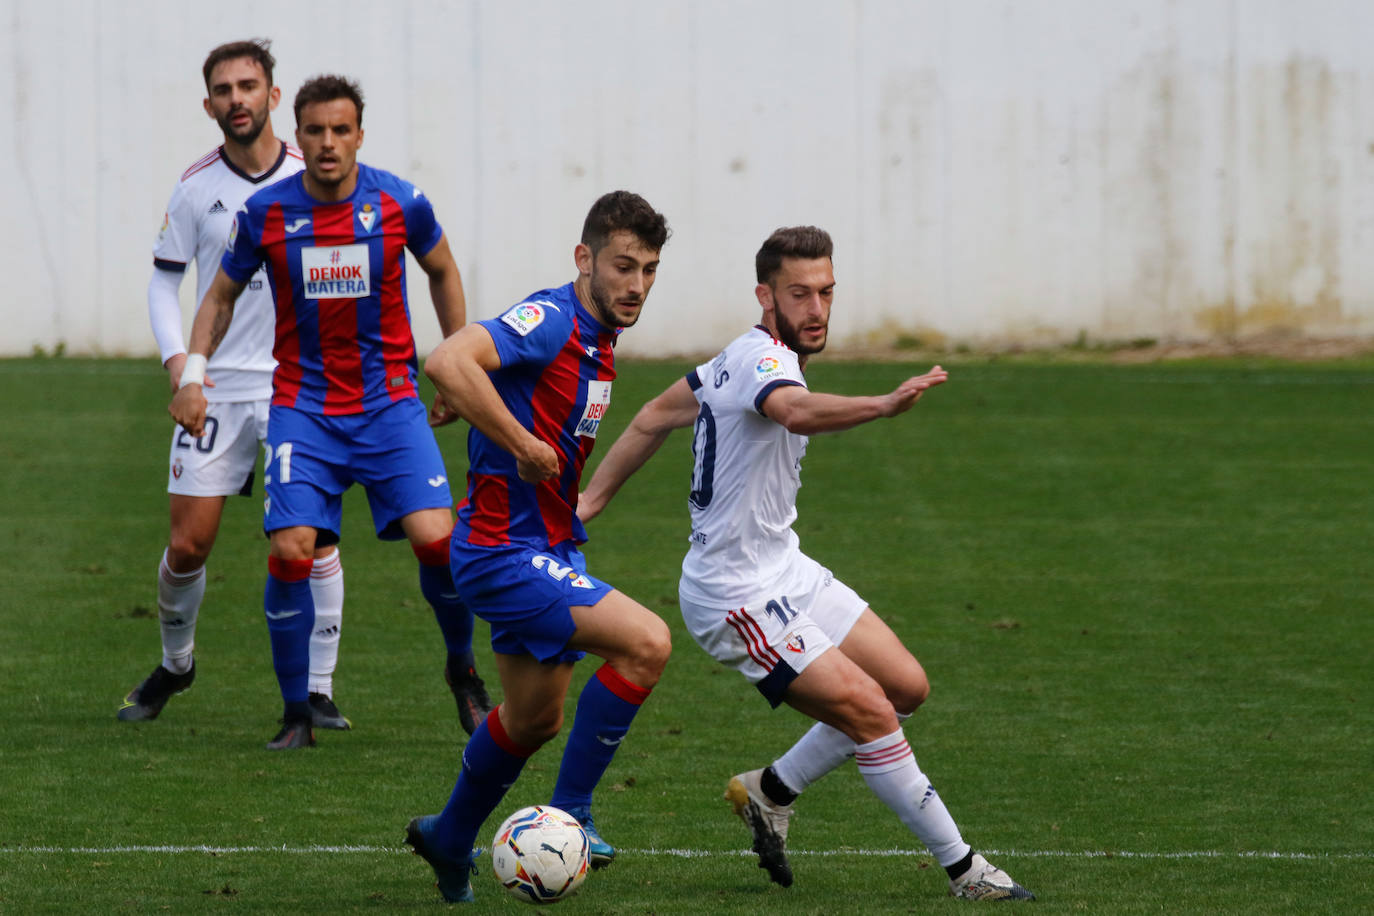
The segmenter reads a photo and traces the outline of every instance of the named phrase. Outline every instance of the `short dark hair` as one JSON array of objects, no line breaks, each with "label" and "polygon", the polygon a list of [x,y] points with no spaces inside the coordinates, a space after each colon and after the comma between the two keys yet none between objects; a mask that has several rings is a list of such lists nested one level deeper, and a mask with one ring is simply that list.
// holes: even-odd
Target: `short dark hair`
[{"label": "short dark hair", "polygon": [[348,98],[356,107],[358,127],[362,126],[363,100],[361,88],[357,82],[342,76],[331,74],[324,74],[310,78],[298,90],[293,105],[297,126],[300,125],[301,112],[306,105]]},{"label": "short dark hair", "polygon": [[594,255],[607,244],[614,231],[629,231],[647,248],[656,252],[662,249],[670,234],[665,216],[657,211],[642,197],[629,191],[619,190],[605,194],[594,203],[587,215],[582,231],[581,242],[589,247]]},{"label": "short dark hair", "polygon": [[763,244],[756,256],[756,274],[758,283],[769,285],[780,269],[785,258],[799,258],[804,259],[833,258],[833,241],[827,232],[814,226],[783,227],[774,231]]},{"label": "short dark hair", "polygon": [[269,87],[273,84],[273,69],[276,61],[270,52],[271,40],[262,38],[226,43],[214,48],[207,57],[203,65],[203,77],[208,91],[210,87],[211,74],[214,68],[225,61],[243,58],[248,58],[258,63],[264,71]]}]

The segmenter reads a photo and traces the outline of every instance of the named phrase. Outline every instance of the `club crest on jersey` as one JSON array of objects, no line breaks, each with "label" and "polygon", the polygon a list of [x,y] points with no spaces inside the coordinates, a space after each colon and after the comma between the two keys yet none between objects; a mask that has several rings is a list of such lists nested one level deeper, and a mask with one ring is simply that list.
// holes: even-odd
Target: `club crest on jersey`
[{"label": "club crest on jersey", "polygon": [[302,279],[306,298],[312,299],[335,298],[363,298],[370,295],[370,260],[368,246],[364,243],[339,246],[305,247],[300,249]]},{"label": "club crest on jersey", "polygon": [[586,576],[581,574],[572,566],[565,566],[545,555],[537,555],[530,561],[536,569],[542,570],[555,580],[567,579],[573,587],[588,589],[592,588],[593,584]]},{"label": "club crest on jersey", "polygon": [[595,438],[600,421],[605,415],[610,403],[612,385],[609,381],[591,380],[588,384],[586,404],[584,411],[574,432],[574,436]]},{"label": "club crest on jersey", "polygon": [[377,212],[370,203],[365,203],[358,215],[358,219],[365,231],[370,232],[376,222]]},{"label": "club crest on jersey", "polygon": [[556,308],[552,303],[545,301],[530,301],[514,306],[501,317],[501,321],[509,326],[522,336],[526,336],[530,333],[544,321],[547,308]]},{"label": "club crest on jersey", "polygon": [[757,363],[755,369],[757,380],[764,381],[785,375],[785,370],[780,361],[774,357],[770,356],[764,356]]}]

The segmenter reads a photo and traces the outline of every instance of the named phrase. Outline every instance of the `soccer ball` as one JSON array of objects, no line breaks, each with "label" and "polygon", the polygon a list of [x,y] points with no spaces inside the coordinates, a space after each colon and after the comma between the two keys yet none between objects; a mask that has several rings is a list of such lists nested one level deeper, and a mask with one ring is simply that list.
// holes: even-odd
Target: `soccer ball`
[{"label": "soccer ball", "polygon": [[587,877],[589,841],[579,821],[560,809],[548,805],[524,807],[508,817],[497,830],[492,846],[492,861],[496,877],[510,894],[523,901],[541,904],[556,902],[574,893]]}]

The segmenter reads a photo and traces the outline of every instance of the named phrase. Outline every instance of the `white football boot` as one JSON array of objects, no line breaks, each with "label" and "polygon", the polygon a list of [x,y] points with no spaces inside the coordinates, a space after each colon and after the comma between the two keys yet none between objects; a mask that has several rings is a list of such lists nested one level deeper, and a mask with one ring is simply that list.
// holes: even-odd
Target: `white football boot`
[{"label": "white football boot", "polygon": [[955,897],[964,899],[993,901],[998,900],[1031,900],[1035,899],[1033,894],[1013,880],[1006,872],[992,865],[980,854],[974,854],[971,868],[958,878],[950,881],[950,894]]},{"label": "white football boot", "polygon": [[734,776],[730,780],[724,797],[732,804],[734,811],[748,826],[753,836],[753,850],[759,857],[759,867],[767,871],[771,880],[785,887],[792,885],[793,877],[786,853],[786,840],[793,807],[773,805],[761,789],[762,768]]}]

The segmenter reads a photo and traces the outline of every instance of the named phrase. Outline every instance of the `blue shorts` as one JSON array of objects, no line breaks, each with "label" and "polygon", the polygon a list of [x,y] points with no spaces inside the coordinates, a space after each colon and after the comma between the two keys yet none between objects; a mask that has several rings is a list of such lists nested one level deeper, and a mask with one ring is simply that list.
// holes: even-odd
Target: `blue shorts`
[{"label": "blue shorts", "polygon": [[576,628],[569,608],[595,605],[611,592],[613,587],[587,574],[585,559],[571,541],[542,549],[516,544],[492,547],[470,545],[455,538],[450,549],[454,581],[464,603],[478,616],[490,624],[493,651],[513,655],[527,654],[542,662],[568,662],[580,660],[586,653],[566,648]]},{"label": "blue shorts", "polygon": [[399,521],[405,516],[423,509],[452,507],[452,499],[441,454],[427,420],[426,408],[417,398],[406,398],[375,411],[330,417],[274,404],[269,411],[266,448],[270,455],[265,471],[266,500],[263,527],[266,532],[301,525],[341,535],[342,495],[355,481],[365,487],[377,537],[396,541],[405,537]]}]

